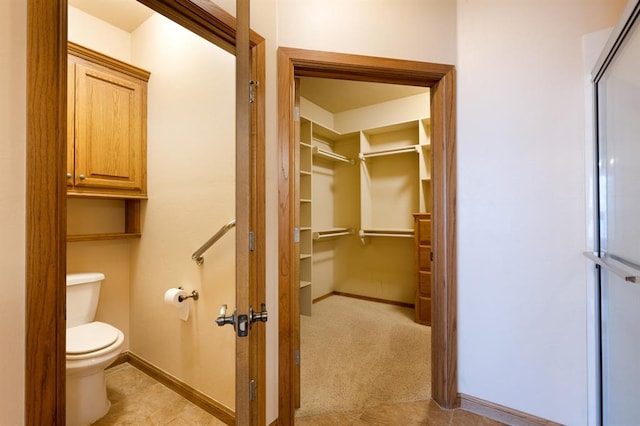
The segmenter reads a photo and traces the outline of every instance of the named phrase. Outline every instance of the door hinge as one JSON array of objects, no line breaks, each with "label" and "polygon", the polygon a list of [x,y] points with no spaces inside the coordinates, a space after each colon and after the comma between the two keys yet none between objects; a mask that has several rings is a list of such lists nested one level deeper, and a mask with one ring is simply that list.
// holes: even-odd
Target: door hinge
[{"label": "door hinge", "polygon": [[255,249],[255,235],[253,231],[250,231],[249,234],[249,249],[250,251],[254,251]]},{"label": "door hinge", "polygon": [[294,243],[299,243],[300,241],[300,228],[296,227],[294,229]]},{"label": "door hinge", "polygon": [[294,364],[296,365],[300,365],[300,350],[298,349],[297,348],[294,352]]},{"label": "door hinge", "polygon": [[430,261],[433,262],[434,258],[433,252],[430,252]]},{"label": "door hinge", "polygon": [[255,380],[250,380],[249,385],[249,400],[251,401],[255,401],[256,399],[256,385]]},{"label": "door hinge", "polygon": [[300,120],[300,110],[299,106],[295,106],[293,111],[294,113],[294,122],[299,122]]},{"label": "door hinge", "polygon": [[256,89],[255,89],[259,84],[259,82],[257,81],[251,80],[250,82],[249,99],[250,103],[254,103],[256,94],[255,95]]}]

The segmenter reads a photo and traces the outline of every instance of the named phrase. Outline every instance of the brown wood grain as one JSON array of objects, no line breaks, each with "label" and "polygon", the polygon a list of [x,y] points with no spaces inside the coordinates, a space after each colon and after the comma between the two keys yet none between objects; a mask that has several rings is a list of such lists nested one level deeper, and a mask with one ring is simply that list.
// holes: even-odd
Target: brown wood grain
[{"label": "brown wood grain", "polygon": [[63,0],[28,0],[27,39],[27,85],[26,210],[26,307],[25,412],[25,425],[52,424],[65,425],[65,384],[66,362],[65,322],[66,272],[66,154],[67,75],[66,39],[67,29],[67,3]]}]

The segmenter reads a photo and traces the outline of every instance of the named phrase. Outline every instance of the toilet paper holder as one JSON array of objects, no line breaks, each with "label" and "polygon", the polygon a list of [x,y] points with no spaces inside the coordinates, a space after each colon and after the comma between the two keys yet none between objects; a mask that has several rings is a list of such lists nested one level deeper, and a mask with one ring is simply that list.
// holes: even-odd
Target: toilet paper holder
[{"label": "toilet paper holder", "polygon": [[[191,295],[185,296],[180,295],[178,298],[178,302],[182,302],[187,299],[191,298],[195,301],[199,299],[199,295],[196,289],[191,292]],[[183,290],[183,287],[179,286],[181,287],[177,287],[181,290]]]}]

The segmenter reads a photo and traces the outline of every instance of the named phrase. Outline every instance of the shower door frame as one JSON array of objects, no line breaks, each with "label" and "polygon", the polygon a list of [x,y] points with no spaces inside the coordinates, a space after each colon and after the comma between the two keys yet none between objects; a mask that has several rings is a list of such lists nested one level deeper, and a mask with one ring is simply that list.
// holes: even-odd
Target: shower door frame
[{"label": "shower door frame", "polygon": [[[67,0],[27,0],[27,74],[26,197],[27,201],[25,271],[25,346],[25,424],[65,424],[66,326],[65,314],[66,296],[66,186],[67,24]],[[263,84],[257,86],[255,100],[251,108],[251,134],[249,158],[250,203],[256,208],[250,209],[249,225],[255,234],[255,249],[249,256],[249,276],[248,295],[252,306],[259,306],[265,299],[264,157],[265,125],[265,93]],[[236,18],[207,0],[138,0],[142,3],[235,56]],[[264,424],[266,415],[265,382],[265,327],[253,327],[249,350],[240,365],[246,364],[247,374],[257,379],[256,400],[250,402],[248,391],[236,400],[236,411],[250,412],[250,424]],[[265,81],[265,38],[250,30],[249,37],[251,80]]]}]

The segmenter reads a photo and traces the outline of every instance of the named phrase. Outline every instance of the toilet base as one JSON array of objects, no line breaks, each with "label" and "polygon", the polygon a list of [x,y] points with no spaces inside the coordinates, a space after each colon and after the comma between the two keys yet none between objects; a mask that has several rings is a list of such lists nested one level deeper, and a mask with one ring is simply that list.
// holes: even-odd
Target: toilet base
[{"label": "toilet base", "polygon": [[111,404],[107,397],[105,373],[103,369],[91,374],[82,376],[78,374],[71,375],[67,375],[66,380],[66,426],[86,426],[98,420],[106,415],[110,408]]}]

